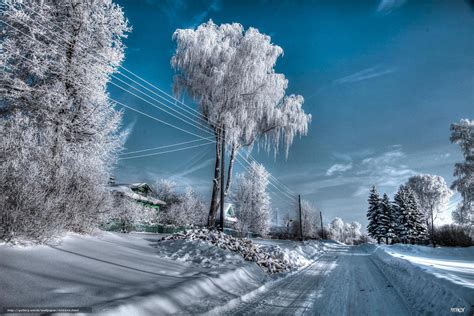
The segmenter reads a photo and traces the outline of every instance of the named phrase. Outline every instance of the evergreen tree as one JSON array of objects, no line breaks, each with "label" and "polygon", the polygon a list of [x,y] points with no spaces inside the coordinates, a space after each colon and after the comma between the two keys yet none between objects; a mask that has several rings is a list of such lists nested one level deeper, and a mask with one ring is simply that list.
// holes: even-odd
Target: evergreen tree
[{"label": "evergreen tree", "polygon": [[402,185],[394,198],[395,202],[394,205],[396,209],[397,219],[396,233],[397,235],[403,243],[412,242],[419,240],[425,240],[427,237],[427,229],[423,214],[419,208],[414,194],[410,187]]},{"label": "evergreen tree", "polygon": [[367,217],[369,221],[367,228],[368,233],[371,238],[377,239],[377,242],[380,243],[380,239],[383,237],[382,232],[380,229],[380,223],[379,223],[381,212],[381,206],[380,208],[381,201],[379,193],[377,191],[375,186],[373,186],[370,192],[368,201],[369,205],[367,213]]},{"label": "evergreen tree", "polygon": [[408,241],[411,234],[410,220],[410,207],[408,199],[406,187],[403,184],[399,189],[394,198],[394,209],[396,210],[397,218],[397,223],[395,229],[396,234],[399,239],[404,243]]},{"label": "evergreen tree", "polygon": [[410,238],[412,241],[416,240],[421,241],[428,239],[428,232],[427,225],[423,212],[419,206],[415,194],[409,186],[406,187],[407,193],[408,203],[410,207],[410,216],[413,228]]},{"label": "evergreen tree", "polygon": [[389,238],[392,239],[396,238],[395,231],[395,226],[396,220],[393,215],[391,203],[387,195],[388,194],[384,194],[380,204],[381,210],[379,220],[379,234],[385,238],[387,245],[389,242]]}]

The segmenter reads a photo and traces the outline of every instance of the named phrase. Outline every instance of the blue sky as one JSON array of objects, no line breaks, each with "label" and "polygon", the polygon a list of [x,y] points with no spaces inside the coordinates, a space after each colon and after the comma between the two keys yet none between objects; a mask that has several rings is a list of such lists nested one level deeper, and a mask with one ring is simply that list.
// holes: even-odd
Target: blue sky
[{"label": "blue sky", "polygon": [[[349,221],[357,220],[365,225],[367,191],[373,183],[391,196],[409,176],[419,173],[430,173],[444,176],[448,183],[452,182],[453,163],[462,159],[458,148],[449,142],[449,125],[463,118],[474,118],[474,11],[464,0],[440,1],[387,0],[377,1],[250,1],[118,0],[134,29],[127,40],[125,66],[171,94],[173,72],[169,63],[175,47],[171,34],[178,28],[192,28],[211,18],[216,24],[238,22],[246,28],[255,27],[272,37],[272,41],[284,49],[284,55],[277,63],[276,70],[286,75],[289,81],[288,94],[297,93],[305,97],[304,109],[313,115],[313,120],[307,136],[296,139],[286,160],[282,151],[276,158],[264,152],[254,152],[255,158],[264,164],[271,173],[295,192],[314,203],[328,219],[337,216]],[[120,161],[115,171],[118,181],[128,182],[147,181],[152,183],[161,178],[172,178],[183,188],[189,184],[207,199],[209,198],[213,164],[213,145],[173,153]],[[126,144],[127,150],[136,150],[192,140],[191,136],[129,111],[125,111],[124,126],[132,130]],[[182,127],[183,123],[118,90],[110,87],[112,97],[143,111]],[[284,212],[294,203],[272,192],[275,207]],[[236,172],[243,171],[238,165]]]}]

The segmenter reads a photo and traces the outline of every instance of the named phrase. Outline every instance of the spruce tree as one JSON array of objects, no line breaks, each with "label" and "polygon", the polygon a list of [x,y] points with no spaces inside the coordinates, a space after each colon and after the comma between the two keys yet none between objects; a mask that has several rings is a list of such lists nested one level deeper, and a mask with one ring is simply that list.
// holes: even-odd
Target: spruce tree
[{"label": "spruce tree", "polygon": [[394,213],[392,209],[391,203],[387,195],[388,194],[384,194],[380,204],[381,210],[379,220],[379,234],[385,238],[386,244],[389,244],[389,237],[392,241],[396,237],[395,232],[395,228],[396,220],[394,217]]},{"label": "spruce tree", "polygon": [[411,233],[410,239],[413,241],[417,240],[418,241],[424,241],[428,239],[428,231],[427,226],[423,212],[420,208],[415,195],[411,188],[408,186],[406,187],[407,193],[408,203],[410,207],[410,217],[412,224],[413,229]]},{"label": "spruce tree", "polygon": [[411,227],[410,220],[411,222],[410,213],[410,207],[408,199],[406,187],[402,185],[399,189],[394,198],[394,209],[396,210],[396,214],[397,224],[395,228],[395,232],[398,238],[404,243],[408,241],[411,235]]},{"label": "spruce tree", "polygon": [[380,207],[381,201],[379,193],[377,191],[375,186],[373,186],[370,192],[368,201],[369,205],[367,213],[367,217],[369,221],[367,228],[368,233],[372,238],[377,239],[377,242],[380,243],[380,239],[382,238],[379,221],[380,217],[381,209]]}]

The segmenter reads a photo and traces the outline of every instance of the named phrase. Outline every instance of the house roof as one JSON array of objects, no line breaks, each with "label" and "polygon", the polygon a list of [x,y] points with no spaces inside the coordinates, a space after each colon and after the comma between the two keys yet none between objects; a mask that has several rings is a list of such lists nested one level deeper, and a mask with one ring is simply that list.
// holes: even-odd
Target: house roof
[{"label": "house roof", "polygon": [[135,192],[131,189],[134,185],[134,184],[130,185],[124,184],[115,184],[109,186],[110,190],[114,192],[119,192],[123,194],[123,195],[140,202],[149,203],[153,205],[165,205],[167,204],[163,201],[153,197],[145,196],[142,195]]}]

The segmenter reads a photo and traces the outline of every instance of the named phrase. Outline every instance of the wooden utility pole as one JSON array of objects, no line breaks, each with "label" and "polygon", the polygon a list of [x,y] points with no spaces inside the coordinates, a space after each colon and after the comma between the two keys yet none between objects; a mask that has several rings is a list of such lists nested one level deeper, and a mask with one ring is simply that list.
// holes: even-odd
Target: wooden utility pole
[{"label": "wooden utility pole", "polygon": [[300,235],[300,240],[303,241],[303,237],[302,222],[302,216],[301,201],[301,197],[302,196],[298,195],[299,209],[299,219]]},{"label": "wooden utility pole", "polygon": [[323,240],[324,238],[324,229],[322,217],[322,213],[320,210],[320,214],[321,228],[321,236]]},{"label": "wooden utility pole", "polygon": [[225,176],[225,129],[222,129],[222,136],[221,163],[221,170],[220,199],[220,228],[223,233],[224,231],[224,194],[225,188],[224,190]]}]

